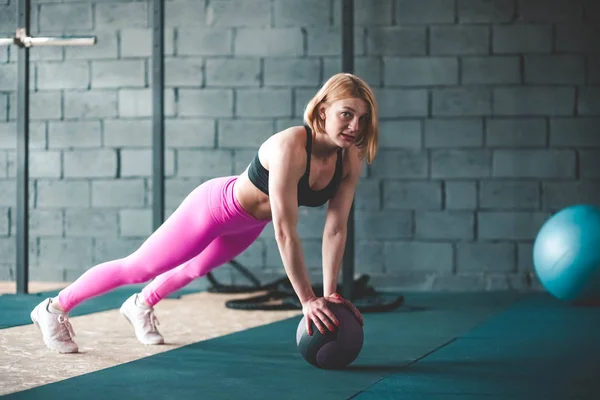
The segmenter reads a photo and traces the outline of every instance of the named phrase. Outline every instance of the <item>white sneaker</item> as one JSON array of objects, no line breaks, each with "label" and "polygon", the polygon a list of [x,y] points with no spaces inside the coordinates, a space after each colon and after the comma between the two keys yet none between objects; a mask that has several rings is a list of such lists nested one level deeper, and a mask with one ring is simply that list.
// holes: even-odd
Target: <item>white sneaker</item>
[{"label": "white sneaker", "polygon": [[164,343],[164,338],[158,331],[156,325],[160,323],[154,313],[154,309],[138,305],[136,301],[138,294],[134,294],[124,302],[120,309],[120,313],[130,322],[133,327],[137,338],[142,344],[149,345],[156,345]]},{"label": "white sneaker", "polygon": [[78,345],[72,340],[75,335],[72,325],[69,321],[67,313],[56,313],[49,310],[51,299],[48,298],[36,306],[32,311],[30,315],[33,322],[40,330],[42,334],[44,342],[49,349],[61,353],[74,353],[78,352]]}]

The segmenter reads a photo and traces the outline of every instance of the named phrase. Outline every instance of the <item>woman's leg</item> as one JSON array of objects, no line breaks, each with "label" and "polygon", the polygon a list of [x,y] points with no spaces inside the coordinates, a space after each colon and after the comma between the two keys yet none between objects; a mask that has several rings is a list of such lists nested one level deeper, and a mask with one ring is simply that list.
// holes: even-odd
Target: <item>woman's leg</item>
[{"label": "woman's leg", "polygon": [[259,236],[266,225],[258,225],[248,230],[230,234],[225,234],[218,237],[212,242],[198,255],[191,260],[176,268],[162,274],[147,285],[142,291],[142,297],[146,304],[151,307],[167,296],[171,293],[182,288],[195,279],[205,275],[213,269],[231,260],[240,254],[250,246]]},{"label": "woman's leg", "polygon": [[45,343],[50,349],[65,353],[78,352],[78,347],[72,338],[74,334],[68,319],[68,311],[81,302],[122,285],[145,282],[171,269],[178,267],[198,255],[217,237],[223,234],[245,231],[259,225],[265,226],[268,221],[258,221],[244,211],[235,200],[232,190],[237,177],[216,178],[202,184],[189,195],[178,208],[146,241],[139,249],[128,257],[99,264],[86,272],[76,281],[60,292],[58,298],[58,307],[54,307],[52,299],[47,299],[40,303],[31,313],[32,321],[40,328]]},{"label": "woman's leg", "polygon": [[217,200],[223,205],[219,210],[214,210],[217,219],[229,222],[221,224],[222,234],[211,242],[201,253],[185,263],[158,276],[144,288],[141,294],[134,294],[122,305],[120,311],[132,324],[136,336],[141,343],[153,345],[164,343],[164,339],[156,327],[157,319],[154,313],[153,306],[171,293],[185,286],[198,277],[206,275],[209,271],[233,259],[251,245],[259,236],[269,221],[265,220],[260,221],[247,214],[239,204],[233,194],[233,185],[226,185]]},{"label": "woman's leg", "polygon": [[229,178],[219,178],[205,182],[193,191],[167,220],[147,239],[137,251],[127,257],[102,263],[93,267],[87,271],[78,279],[59,293],[58,300],[60,307],[67,312],[80,303],[88,299],[102,294],[123,285],[145,282],[165,272],[182,264],[196,256],[221,233],[221,227],[218,221],[214,218],[210,199],[212,191],[219,191]]}]

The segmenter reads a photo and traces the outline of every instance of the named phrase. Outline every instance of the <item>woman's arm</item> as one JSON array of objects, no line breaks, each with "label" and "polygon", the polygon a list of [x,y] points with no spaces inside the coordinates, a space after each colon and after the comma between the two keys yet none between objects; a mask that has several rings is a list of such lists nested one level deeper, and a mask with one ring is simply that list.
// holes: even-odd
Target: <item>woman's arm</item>
[{"label": "woman's arm", "polygon": [[361,172],[362,165],[355,148],[351,148],[347,153],[348,162],[344,164],[348,172],[342,181],[334,197],[330,199],[326,217],[322,246],[323,277],[324,297],[335,294],[344,252],[347,234],[347,223],[355,192]]},{"label": "woman's arm", "polygon": [[306,158],[305,143],[299,139],[300,135],[295,135],[291,132],[285,132],[270,147],[271,151],[269,155],[269,194],[274,231],[276,240],[285,270],[297,295],[302,304],[316,297],[311,285],[306,267],[301,244],[297,231],[298,211],[297,191],[298,181],[304,173],[306,166]]}]

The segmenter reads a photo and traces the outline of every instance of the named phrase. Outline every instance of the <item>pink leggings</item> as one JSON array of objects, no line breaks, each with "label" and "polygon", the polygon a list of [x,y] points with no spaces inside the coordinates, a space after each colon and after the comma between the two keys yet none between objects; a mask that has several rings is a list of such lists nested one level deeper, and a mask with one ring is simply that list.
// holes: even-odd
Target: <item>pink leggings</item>
[{"label": "pink leggings", "polygon": [[80,278],[59,293],[58,300],[61,307],[68,311],[85,300],[102,294],[120,286],[146,282],[154,278],[142,291],[143,298],[151,307],[169,294],[183,287],[195,279],[205,275],[213,269],[229,261],[244,251],[256,240],[270,220],[258,220],[246,212],[235,198],[233,190],[237,177],[225,177],[209,180],[192,191],[172,215],[143,243],[139,249],[127,257],[99,264],[86,271]]}]

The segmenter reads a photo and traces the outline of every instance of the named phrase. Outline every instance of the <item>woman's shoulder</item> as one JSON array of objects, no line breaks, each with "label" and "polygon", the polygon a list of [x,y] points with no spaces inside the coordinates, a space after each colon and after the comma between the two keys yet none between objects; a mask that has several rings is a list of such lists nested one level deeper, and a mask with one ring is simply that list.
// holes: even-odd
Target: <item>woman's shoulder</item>
[{"label": "woman's shoulder", "polygon": [[306,148],[307,134],[304,126],[292,126],[276,133],[267,139],[263,144],[259,150],[259,157],[265,166],[270,165],[270,160],[274,157],[281,157],[285,158],[288,164],[302,164],[306,162]]},{"label": "woman's shoulder", "polygon": [[342,152],[342,156],[343,174],[344,178],[350,175],[361,174],[363,161],[360,155],[360,150],[355,146],[350,146]]},{"label": "woman's shoulder", "polygon": [[302,145],[306,144],[307,132],[305,126],[300,125],[289,127],[275,134],[276,135],[281,144],[286,144],[295,146]]},{"label": "woman's shoulder", "polygon": [[269,145],[266,147],[279,151],[283,150],[295,152],[299,150],[303,151],[306,147],[307,135],[305,126],[293,126],[277,132],[273,135],[264,143]]}]

